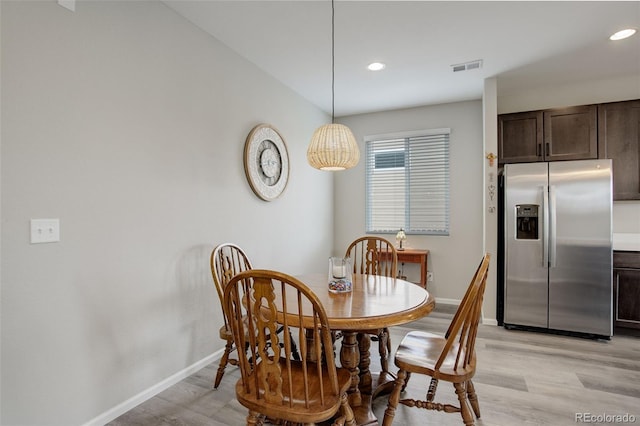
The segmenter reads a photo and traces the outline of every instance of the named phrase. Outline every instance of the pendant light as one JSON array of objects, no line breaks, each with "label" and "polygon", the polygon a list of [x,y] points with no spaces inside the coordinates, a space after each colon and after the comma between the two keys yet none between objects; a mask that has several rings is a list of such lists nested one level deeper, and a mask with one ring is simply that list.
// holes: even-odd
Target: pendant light
[{"label": "pendant light", "polygon": [[331,1],[332,15],[331,33],[332,43],[332,124],[326,124],[318,128],[314,133],[307,151],[307,158],[310,165],[315,168],[328,171],[337,171],[347,169],[356,166],[360,156],[359,149],[354,136],[350,129],[346,126],[335,122],[335,40],[335,19],[334,0]]}]

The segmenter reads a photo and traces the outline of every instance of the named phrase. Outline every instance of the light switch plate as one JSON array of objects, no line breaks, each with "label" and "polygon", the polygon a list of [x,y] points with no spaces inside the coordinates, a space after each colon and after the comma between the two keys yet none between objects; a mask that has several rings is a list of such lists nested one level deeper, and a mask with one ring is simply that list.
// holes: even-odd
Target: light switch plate
[{"label": "light switch plate", "polygon": [[31,219],[30,224],[31,234],[30,242],[33,244],[41,243],[58,242],[60,241],[60,223],[59,219]]}]

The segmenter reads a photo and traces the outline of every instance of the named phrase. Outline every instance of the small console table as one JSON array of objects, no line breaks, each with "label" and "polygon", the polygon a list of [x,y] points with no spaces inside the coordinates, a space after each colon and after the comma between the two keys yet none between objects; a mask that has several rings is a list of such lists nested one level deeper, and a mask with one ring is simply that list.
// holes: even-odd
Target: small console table
[{"label": "small console table", "polygon": [[417,249],[410,248],[406,248],[402,250],[397,250],[398,263],[413,263],[420,264],[421,271],[420,278],[420,286],[426,289],[427,287],[427,262],[429,250]]}]

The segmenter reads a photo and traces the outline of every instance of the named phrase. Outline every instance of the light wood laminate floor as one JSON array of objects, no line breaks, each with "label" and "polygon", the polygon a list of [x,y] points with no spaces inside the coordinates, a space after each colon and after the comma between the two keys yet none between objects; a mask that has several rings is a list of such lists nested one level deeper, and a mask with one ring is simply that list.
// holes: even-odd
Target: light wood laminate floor
[{"label": "light wood laminate floor", "polygon": [[[477,347],[478,366],[474,381],[479,399],[482,418],[476,421],[476,425],[498,425],[503,426],[524,425],[577,425],[576,416],[623,415],[635,416],[635,424],[640,425],[640,336],[627,333],[614,336],[611,341],[597,341],[575,337],[511,330],[493,326],[480,326]],[[235,401],[234,385],[240,375],[237,367],[229,366],[219,388],[213,390],[213,382],[218,365],[217,361],[124,414],[108,425],[115,426],[146,425],[160,426],[244,425],[247,410]],[[450,414],[401,406],[397,410],[394,425],[463,425],[459,414]],[[392,344],[397,345],[408,330],[419,329],[441,333],[445,331],[452,317],[452,308],[442,304],[429,316],[405,326],[391,328]],[[414,374],[404,395],[411,398],[424,399],[428,383],[427,378]],[[451,384],[442,381],[435,399],[439,402],[458,404]],[[374,411],[381,422],[386,406],[386,396],[374,400]],[[372,371],[380,370],[375,342],[372,346]],[[617,424],[605,421],[589,424]]]}]

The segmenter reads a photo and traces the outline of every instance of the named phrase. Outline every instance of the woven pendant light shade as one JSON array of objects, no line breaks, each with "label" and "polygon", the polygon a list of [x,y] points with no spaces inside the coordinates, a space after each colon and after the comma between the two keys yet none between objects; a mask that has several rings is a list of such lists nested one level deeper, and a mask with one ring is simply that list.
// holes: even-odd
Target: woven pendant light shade
[{"label": "woven pendant light shade", "polygon": [[315,168],[328,171],[338,171],[347,169],[353,167],[358,163],[360,155],[358,147],[353,134],[347,126],[334,123],[335,112],[335,15],[334,0],[331,0],[331,49],[332,67],[331,90],[332,112],[331,117],[332,124],[327,124],[318,128],[314,133],[307,151],[307,158],[310,165]]},{"label": "woven pendant light shade", "polygon": [[354,136],[350,129],[345,125],[333,123],[324,125],[318,128],[314,133],[307,151],[307,158],[310,165],[315,168],[330,171],[337,171],[347,169],[356,166],[360,156],[359,149]]}]

